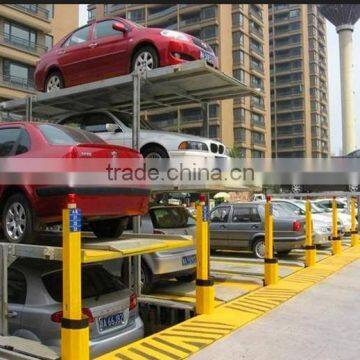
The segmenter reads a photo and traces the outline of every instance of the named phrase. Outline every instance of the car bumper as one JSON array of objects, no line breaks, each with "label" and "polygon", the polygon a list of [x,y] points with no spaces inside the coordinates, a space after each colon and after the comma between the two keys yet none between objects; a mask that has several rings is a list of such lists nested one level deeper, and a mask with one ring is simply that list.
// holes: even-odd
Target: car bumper
[{"label": "car bumper", "polygon": [[91,219],[111,217],[121,217],[138,215],[142,215],[146,213],[148,206],[149,189],[137,188],[119,188],[81,187],[77,188],[59,187],[40,187],[36,189],[37,202],[35,210],[39,219],[45,222],[55,222],[61,220],[61,213],[62,209],[67,208],[68,199],[67,194],[72,193],[76,195],[76,205],[82,212],[82,216]]},{"label": "car bumper", "polygon": [[313,233],[313,244],[316,245],[330,245],[331,243],[331,242],[329,238],[332,235],[329,233]]},{"label": "car bumper", "polygon": [[202,151],[182,150],[171,150],[168,152],[170,158],[179,158],[177,159],[184,158],[190,158],[188,157],[195,158],[229,158],[229,156],[225,154],[221,154],[209,152]]},{"label": "car bumper", "polygon": [[125,330],[125,329],[113,336],[109,337],[99,340],[90,340],[90,350],[91,358],[97,357],[103,354],[117,349],[125,345],[140,339],[144,337],[144,325],[139,315],[138,317],[137,315],[134,325]]},{"label": "car bumper", "polygon": [[289,251],[289,250],[301,248],[303,245],[305,240],[305,236],[301,236],[303,237],[294,238],[276,239],[274,239],[274,246],[276,251]]},{"label": "car bumper", "polygon": [[[186,250],[180,249],[178,250],[163,252],[154,253],[154,254],[145,255],[148,264],[151,269],[154,276],[159,277],[168,277],[173,274],[183,273],[181,272],[190,273],[196,270],[196,254],[195,249]],[[190,258],[195,257],[195,263],[184,264],[183,261],[184,257]]]}]

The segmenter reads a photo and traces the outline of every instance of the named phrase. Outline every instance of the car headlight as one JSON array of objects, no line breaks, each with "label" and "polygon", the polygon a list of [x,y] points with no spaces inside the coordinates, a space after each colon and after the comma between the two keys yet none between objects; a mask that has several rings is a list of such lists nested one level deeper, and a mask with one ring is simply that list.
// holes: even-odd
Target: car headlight
[{"label": "car headlight", "polygon": [[177,31],[171,30],[164,29],[166,30],[162,30],[160,34],[163,36],[172,38],[178,40],[186,41],[190,41],[189,37],[185,34]]},{"label": "car headlight", "polygon": [[181,143],[178,148],[180,150],[195,150],[204,151],[208,151],[208,147],[205,143],[196,141],[185,141]]}]

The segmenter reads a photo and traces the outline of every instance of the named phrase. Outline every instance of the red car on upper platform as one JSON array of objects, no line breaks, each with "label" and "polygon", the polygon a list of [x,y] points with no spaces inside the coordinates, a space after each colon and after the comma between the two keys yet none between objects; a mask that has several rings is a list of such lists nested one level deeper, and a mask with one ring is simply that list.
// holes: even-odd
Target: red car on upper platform
[{"label": "red car on upper platform", "polygon": [[[75,177],[83,172],[86,179],[97,174],[106,174],[106,164],[120,161],[124,166],[143,163],[142,155],[138,152],[129,148],[107,144],[100,138],[94,134],[78,129],[54,124],[21,122],[0,123],[0,158],[4,166],[0,175],[0,211],[1,217],[0,230],[8,241],[16,243],[25,242],[30,243],[36,241],[35,231],[42,229],[45,224],[56,224],[62,221],[62,209],[67,207],[69,193],[75,194],[77,207],[81,210],[84,219],[96,236],[101,237],[118,237],[126,227],[130,217],[138,215],[144,215],[148,209],[149,191],[144,183],[139,185],[131,183],[127,186],[118,186],[106,185],[102,180],[90,186],[82,186],[80,182],[75,182]],[[40,167],[40,183],[35,184],[31,180],[25,181],[27,176],[35,176]],[[57,179],[65,173],[65,181],[53,181],[48,179]],[[15,171],[16,181],[12,181],[11,175]],[[47,171],[52,171],[51,176],[46,179]],[[51,169],[51,166],[56,167],[56,171]],[[11,176],[6,180],[7,175]]]},{"label": "red car on upper platform", "polygon": [[148,28],[118,17],[93,22],[74,31],[65,37],[48,52],[42,56],[37,64],[35,72],[35,82],[37,90],[49,92],[63,88],[126,74],[136,69],[143,71],[170,65],[174,65],[188,61],[204,59],[212,66],[218,68],[218,60],[211,47],[203,41],[190,35],[180,32],[166,29]]}]

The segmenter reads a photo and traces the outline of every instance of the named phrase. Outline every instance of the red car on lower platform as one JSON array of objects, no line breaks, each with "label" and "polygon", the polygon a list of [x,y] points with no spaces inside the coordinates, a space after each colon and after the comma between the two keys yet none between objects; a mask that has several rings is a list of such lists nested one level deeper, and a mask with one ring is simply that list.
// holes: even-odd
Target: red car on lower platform
[{"label": "red car on lower platform", "polygon": [[37,64],[35,72],[35,82],[37,90],[47,92],[63,88],[126,74],[136,69],[143,71],[165,66],[178,64],[188,61],[204,59],[212,66],[218,68],[218,60],[211,47],[203,41],[190,35],[180,32],[166,29],[148,28],[118,17],[102,19],[82,27],[74,31],[65,37],[48,52],[42,56]]},{"label": "red car on lower platform", "polygon": [[[31,170],[34,163],[44,169],[49,168],[52,162],[59,161],[66,169],[51,175],[56,178],[64,173],[68,174],[73,173],[81,175],[76,166],[85,174],[99,174],[106,173],[106,164],[111,161],[115,162],[140,164],[143,160],[140,153],[126,147],[110,145],[94,134],[82,130],[54,124],[21,122],[0,123],[0,160],[4,161],[0,185],[0,201],[1,229],[5,238],[10,242],[18,243],[23,242],[31,243],[36,240],[35,231],[43,229],[45,224],[53,224],[60,223],[62,218],[62,209],[67,208],[68,194],[75,194],[77,207],[81,209],[84,220],[97,237],[118,237],[126,227],[130,217],[145,214],[148,208],[149,191],[145,184],[125,186],[113,186],[106,184],[87,186],[65,183],[49,183],[37,185],[19,179],[23,172],[27,176],[36,176],[36,171]],[[6,180],[6,163],[10,172],[18,172],[16,181],[12,182]],[[86,160],[94,160],[97,165],[97,173],[93,172],[93,168],[89,169]],[[24,165],[23,171],[19,172],[17,158]]]}]

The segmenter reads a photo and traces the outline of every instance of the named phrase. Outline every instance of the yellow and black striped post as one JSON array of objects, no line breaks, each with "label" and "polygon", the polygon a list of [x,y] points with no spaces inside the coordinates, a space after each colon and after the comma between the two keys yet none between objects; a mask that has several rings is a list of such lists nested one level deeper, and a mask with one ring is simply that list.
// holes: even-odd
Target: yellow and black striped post
[{"label": "yellow and black striped post", "polygon": [[68,208],[63,210],[63,222],[62,226],[63,236],[63,250],[62,254],[63,262],[63,317],[61,323],[61,360],[89,360],[89,331],[88,318],[82,314],[81,279],[81,210],[76,208],[75,200],[75,196],[70,194]]},{"label": "yellow and black striped post", "polygon": [[196,254],[197,258],[196,279],[196,314],[211,314],[214,310],[214,303],[215,293],[213,284],[213,280],[209,276],[209,255],[210,251],[209,242],[208,209],[205,203],[205,197],[200,195],[200,203],[197,207],[196,232]]},{"label": "yellow and black striped post", "polygon": [[273,228],[273,220],[271,200],[271,196],[266,196],[265,211],[265,247],[264,270],[264,285],[270,285],[275,284],[279,281],[278,270],[278,259],[274,257],[274,251]]},{"label": "yellow and black striped post", "polygon": [[311,204],[309,199],[307,199],[306,204],[306,215],[305,213],[306,221],[306,229],[305,248],[306,252],[305,257],[305,266],[308,267],[315,265],[316,261],[316,247],[313,243],[313,238],[312,234],[313,232],[313,228],[311,210]]},{"label": "yellow and black striped post", "polygon": [[337,220],[338,222],[337,212],[337,208],[336,197],[333,197],[332,204],[332,253],[333,255],[340,254],[342,251],[342,243],[341,236],[339,236],[338,231],[338,227]]},{"label": "yellow and black striped post", "polygon": [[353,247],[358,245],[358,241],[359,239],[357,227],[356,222],[356,201],[355,197],[351,197],[350,207],[351,219],[351,246]]}]

